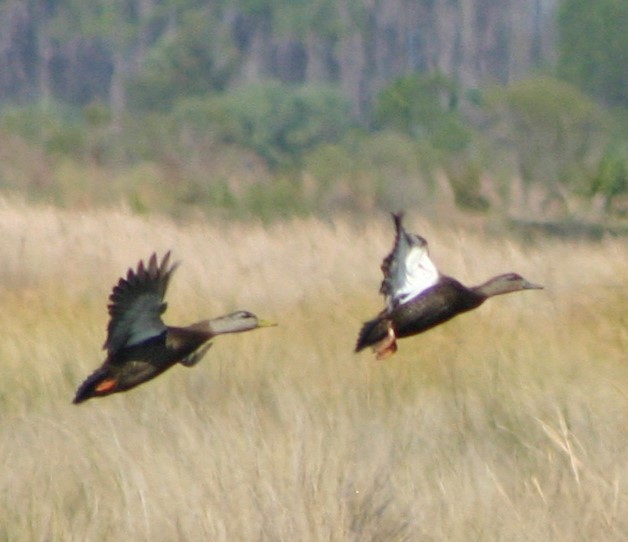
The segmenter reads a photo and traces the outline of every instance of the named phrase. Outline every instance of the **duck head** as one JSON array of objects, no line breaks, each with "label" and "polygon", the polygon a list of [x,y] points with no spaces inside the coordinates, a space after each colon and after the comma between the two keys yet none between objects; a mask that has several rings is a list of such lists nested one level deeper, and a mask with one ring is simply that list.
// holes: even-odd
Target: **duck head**
[{"label": "duck head", "polygon": [[542,289],[545,287],[530,282],[517,273],[506,273],[492,278],[485,283],[473,289],[477,292],[486,297],[490,297],[523,290],[534,289]]},{"label": "duck head", "polygon": [[254,314],[248,311],[243,310],[239,310],[232,313],[214,319],[209,322],[209,326],[213,335],[242,332],[263,327],[272,327],[277,325],[276,323],[260,319]]}]

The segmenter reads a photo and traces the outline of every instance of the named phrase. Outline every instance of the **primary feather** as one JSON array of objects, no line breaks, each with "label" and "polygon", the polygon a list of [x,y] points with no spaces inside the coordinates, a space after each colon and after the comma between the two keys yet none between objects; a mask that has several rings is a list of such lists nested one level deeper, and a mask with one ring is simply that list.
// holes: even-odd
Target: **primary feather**
[{"label": "primary feather", "polygon": [[104,346],[108,351],[110,355],[125,347],[136,345],[161,334],[167,329],[161,317],[168,305],[163,301],[171,277],[179,263],[169,265],[171,251],[168,251],[158,266],[156,254],[152,255],[147,266],[140,260],[136,271],[129,269],[126,278],[120,278],[118,284],[114,287],[109,299],[108,311],[110,316],[107,337]]},{"label": "primary feather", "polygon": [[427,241],[421,236],[408,233],[402,225],[402,214],[393,214],[396,231],[395,241],[392,251],[383,261],[381,268],[384,275],[380,291],[385,297],[387,307],[390,310],[423,292],[438,282],[439,272],[429,257]]}]

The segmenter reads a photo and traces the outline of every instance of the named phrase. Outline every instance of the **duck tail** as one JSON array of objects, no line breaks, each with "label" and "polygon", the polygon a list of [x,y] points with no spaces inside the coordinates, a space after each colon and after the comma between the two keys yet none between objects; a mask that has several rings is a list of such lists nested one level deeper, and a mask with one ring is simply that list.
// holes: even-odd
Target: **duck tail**
[{"label": "duck tail", "polygon": [[117,379],[111,373],[107,367],[101,367],[88,376],[85,380],[79,387],[73,400],[73,404],[79,404],[93,397],[108,395],[117,391]]},{"label": "duck tail", "polygon": [[359,333],[355,349],[356,353],[370,346],[374,346],[387,337],[389,328],[387,320],[381,316],[376,317],[376,318],[364,323]]}]

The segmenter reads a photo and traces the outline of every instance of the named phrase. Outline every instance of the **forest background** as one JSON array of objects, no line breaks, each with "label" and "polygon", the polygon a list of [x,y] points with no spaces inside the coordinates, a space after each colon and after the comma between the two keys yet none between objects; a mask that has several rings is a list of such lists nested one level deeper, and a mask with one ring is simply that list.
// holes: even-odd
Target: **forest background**
[{"label": "forest background", "polygon": [[334,210],[360,212],[414,207],[429,215],[452,207],[519,220],[603,224],[621,232],[628,190],[628,32],[628,1],[580,0],[339,1],[247,0],[201,2],[197,0],[53,0],[29,2],[2,0],[0,8],[0,191],[65,206],[80,207],[125,202],[136,212],[158,211],[177,216],[193,214],[265,219]]}]

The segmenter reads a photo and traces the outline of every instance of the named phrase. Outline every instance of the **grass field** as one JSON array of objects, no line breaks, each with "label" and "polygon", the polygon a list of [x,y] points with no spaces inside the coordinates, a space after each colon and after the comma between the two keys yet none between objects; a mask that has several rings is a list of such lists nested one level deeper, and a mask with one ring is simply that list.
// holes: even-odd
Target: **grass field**
[{"label": "grass field", "polygon": [[[0,540],[13,541],[477,541],[628,541],[628,253],[625,240],[596,243],[548,241],[527,247],[505,238],[488,238],[467,228],[436,226],[409,212],[407,225],[430,239],[432,257],[442,270],[472,285],[500,272],[517,271],[547,289],[499,297],[475,311],[423,335],[399,342],[400,351],[386,362],[376,362],[370,353],[352,354],[359,324],[381,309],[379,264],[392,241],[392,226],[384,215],[362,223],[305,219],[267,226],[198,222],[178,224],[163,218],[134,216],[123,210],[74,212],[1,201],[0,210],[1,283],[0,400]],[[182,264],[170,286],[166,322],[185,324],[242,307],[279,323],[280,327],[218,338],[206,359],[193,369],[178,367],[131,392],[72,406],[75,387],[102,361],[107,296],[116,279],[139,259],[171,248]]]}]

